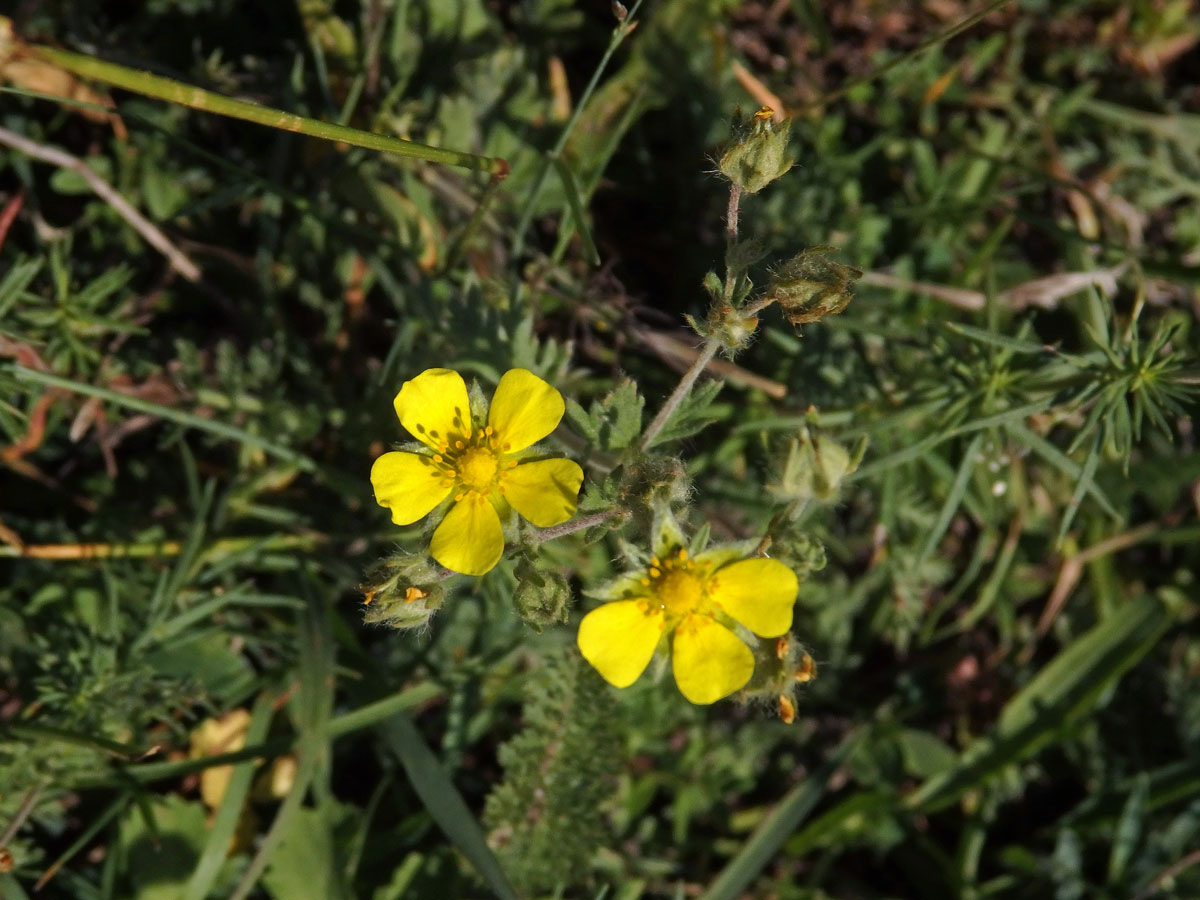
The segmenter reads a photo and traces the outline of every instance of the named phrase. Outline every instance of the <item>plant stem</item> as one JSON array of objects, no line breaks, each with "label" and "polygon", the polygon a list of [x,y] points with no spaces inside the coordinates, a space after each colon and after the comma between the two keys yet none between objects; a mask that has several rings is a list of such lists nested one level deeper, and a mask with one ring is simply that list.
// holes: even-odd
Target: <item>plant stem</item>
[{"label": "plant stem", "polygon": [[26,51],[76,75],[97,80],[133,92],[196,109],[296,133],[422,160],[496,174],[507,173],[508,166],[505,160],[431,146],[287,113],[254,103],[227,97],[170,79],[76,53],[38,45],[28,45]]},{"label": "plant stem", "polygon": [[615,507],[603,511],[580,517],[558,525],[540,530],[534,540],[539,544],[565,536],[572,533],[598,525],[617,517],[625,517],[629,511],[620,507]]},{"label": "plant stem", "polygon": [[726,219],[726,244],[724,294],[725,303],[731,302],[738,282],[743,273],[732,266],[732,251],[738,241],[740,202],[742,188],[737,183],[731,183]]},{"label": "plant stem", "polygon": [[[638,449],[645,452],[661,432],[672,415],[690,392],[699,376],[716,355],[721,345],[718,339],[710,337],[705,342],[696,358],[643,434]],[[741,272],[735,270],[730,264],[730,252],[738,240],[741,187],[731,182],[727,209],[725,234],[727,247],[725,265],[726,270],[722,300],[727,304],[731,303]],[[744,311],[747,318],[771,302],[759,300]]]},{"label": "plant stem", "polygon": [[639,449],[645,452],[665,426],[670,417],[687,396],[701,373],[716,354],[720,346],[720,342],[710,337],[703,345],[696,359],[691,366],[684,374],[673,392],[667,399],[643,434]]}]

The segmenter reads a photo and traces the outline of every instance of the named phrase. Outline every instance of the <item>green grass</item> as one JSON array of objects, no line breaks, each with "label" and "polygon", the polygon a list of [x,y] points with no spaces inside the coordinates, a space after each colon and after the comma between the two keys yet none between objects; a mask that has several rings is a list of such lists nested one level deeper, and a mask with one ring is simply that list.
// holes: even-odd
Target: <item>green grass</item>
[{"label": "green grass", "polygon": [[[1200,139],[1194,85],[1200,18],[1184,0],[1126,3],[659,0],[631,5],[623,25],[608,6],[559,0],[260,4],[174,0],[122,6],[90,2],[23,6],[0,56],[0,838],[13,860],[0,882],[4,898],[646,898],[1190,899],[1200,895],[1200,715],[1196,543]],[[569,412],[547,445],[585,467],[579,530],[514,534],[505,560],[484,578],[448,577],[428,560],[429,525],[392,526],[367,477],[376,456],[408,439],[391,407],[399,385],[429,367],[453,367],[489,394],[508,368],[528,368],[561,390]],[[761,543],[802,577],[789,647],[763,643],[748,690],[706,708],[688,705],[663,664],[623,691],[603,683],[573,649],[595,589],[633,565],[666,504],[696,541]],[[766,90],[790,112],[790,171],[741,201],[737,237],[726,234],[730,184],[716,173],[726,147],[745,138]],[[656,419],[707,337],[739,345],[741,317],[723,309],[769,299],[754,336]],[[242,744],[194,747],[201,724],[237,713],[249,723]],[[95,183],[98,175],[179,254],[172,262]],[[229,783],[211,808],[200,789],[225,772]],[[853,292],[844,312],[795,327],[815,306],[836,309]],[[791,680],[806,651],[818,677]],[[185,107],[179,84],[204,89]]]}]

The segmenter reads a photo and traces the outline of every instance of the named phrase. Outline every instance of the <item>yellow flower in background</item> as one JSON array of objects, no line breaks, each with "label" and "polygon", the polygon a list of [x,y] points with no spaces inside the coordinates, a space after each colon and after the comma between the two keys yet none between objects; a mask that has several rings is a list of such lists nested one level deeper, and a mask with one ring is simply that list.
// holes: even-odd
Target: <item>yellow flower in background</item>
[{"label": "yellow flower in background", "polygon": [[429,552],[443,567],[465,574],[481,575],[493,568],[503,553],[502,518],[511,508],[539,528],[563,523],[574,514],[583,473],[579,465],[568,459],[525,459],[522,452],[551,433],[562,418],[565,409],[561,393],[526,369],[511,369],[502,376],[493,396],[486,425],[479,428],[472,420],[466,383],[456,371],[441,368],[427,370],[404,384],[393,403],[401,424],[433,453],[387,452],[375,460],[370,477],[378,504],[390,509],[395,525],[413,524],[452,496],[453,504],[434,533]]},{"label": "yellow flower in background", "polygon": [[754,670],[754,656],[749,646],[734,632],[735,623],[764,638],[784,635],[790,628],[799,581],[793,571],[777,560],[762,558],[730,560],[730,551],[717,549],[689,557],[688,551],[677,546],[652,559],[646,572],[618,581],[612,592],[624,598],[603,604],[583,618],[576,641],[583,655],[609,683],[619,688],[631,685],[645,670],[661,641],[670,640],[673,672],[680,691],[691,703],[710,704],[746,686]]}]

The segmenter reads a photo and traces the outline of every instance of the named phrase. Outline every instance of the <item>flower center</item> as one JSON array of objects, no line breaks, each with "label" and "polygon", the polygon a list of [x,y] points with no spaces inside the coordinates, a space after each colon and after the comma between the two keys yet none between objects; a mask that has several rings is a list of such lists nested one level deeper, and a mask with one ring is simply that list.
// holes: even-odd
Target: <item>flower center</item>
[{"label": "flower center", "polygon": [[703,589],[700,579],[686,569],[665,572],[658,581],[656,596],[669,615],[676,616],[683,616],[697,610],[703,595]]},{"label": "flower center", "polygon": [[679,621],[694,613],[711,614],[711,604],[707,597],[709,572],[707,563],[699,565],[689,559],[686,549],[680,549],[660,560],[653,556],[647,578],[642,578],[642,584],[648,588],[648,596],[665,612],[668,625]]},{"label": "flower center", "polygon": [[517,460],[503,460],[509,445],[503,442],[491,425],[453,437],[448,437],[437,444],[433,460],[445,487],[457,485],[460,490],[454,496],[455,502],[469,496],[480,502],[495,488],[501,495],[505,493],[504,481],[510,470],[518,464]]},{"label": "flower center", "polygon": [[455,467],[458,477],[462,484],[471,489],[481,491],[486,491],[496,479],[498,468],[498,460],[494,453],[489,449],[481,447],[468,449],[456,460]]}]

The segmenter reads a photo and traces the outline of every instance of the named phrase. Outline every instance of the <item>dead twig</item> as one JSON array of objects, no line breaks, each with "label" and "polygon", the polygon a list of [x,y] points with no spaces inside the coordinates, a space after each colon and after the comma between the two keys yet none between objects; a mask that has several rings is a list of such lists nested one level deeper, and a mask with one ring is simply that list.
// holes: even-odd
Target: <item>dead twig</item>
[{"label": "dead twig", "polygon": [[172,268],[189,281],[198,282],[201,277],[201,271],[194,262],[168,239],[159,228],[147,219],[124,198],[119,192],[93,171],[81,160],[60,150],[40,144],[4,128],[0,128],[0,143],[40,161],[73,171],[85,180],[94,193],[106,202],[152,246],[166,257]]}]

